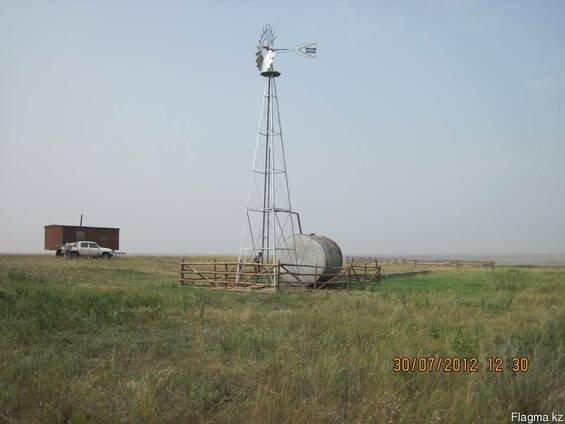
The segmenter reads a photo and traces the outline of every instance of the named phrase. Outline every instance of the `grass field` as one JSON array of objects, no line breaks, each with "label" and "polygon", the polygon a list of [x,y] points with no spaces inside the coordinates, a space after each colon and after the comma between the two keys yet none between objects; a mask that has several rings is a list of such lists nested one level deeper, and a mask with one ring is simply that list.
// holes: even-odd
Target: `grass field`
[{"label": "grass field", "polygon": [[[178,257],[133,257],[109,260],[69,260],[45,256],[0,256],[0,423],[113,423],[120,422],[165,423],[217,422],[222,423],[439,423],[510,422],[510,413],[565,413],[565,268],[502,268],[494,270],[444,270],[420,277],[390,279],[363,291],[322,291],[314,293],[235,293],[178,287]],[[476,373],[420,372],[393,373],[393,356],[477,356],[479,363]],[[528,356],[529,371],[493,373],[486,371],[487,357]]]}]

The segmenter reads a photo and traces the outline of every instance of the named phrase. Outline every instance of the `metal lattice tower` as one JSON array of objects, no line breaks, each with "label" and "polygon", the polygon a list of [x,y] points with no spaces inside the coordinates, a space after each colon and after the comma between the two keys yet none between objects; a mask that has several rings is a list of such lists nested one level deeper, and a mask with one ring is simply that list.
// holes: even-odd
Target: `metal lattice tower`
[{"label": "metal lattice tower", "polygon": [[276,80],[281,74],[272,68],[275,52],[284,52],[293,51],[304,56],[315,57],[316,51],[316,43],[298,46],[294,49],[274,49],[275,37],[271,26],[266,26],[263,30],[256,55],[256,63],[265,82],[258,132],[253,160],[247,205],[238,263],[276,264],[279,250],[291,250],[285,242],[289,237],[302,232],[299,214],[292,209],[278,99]]}]

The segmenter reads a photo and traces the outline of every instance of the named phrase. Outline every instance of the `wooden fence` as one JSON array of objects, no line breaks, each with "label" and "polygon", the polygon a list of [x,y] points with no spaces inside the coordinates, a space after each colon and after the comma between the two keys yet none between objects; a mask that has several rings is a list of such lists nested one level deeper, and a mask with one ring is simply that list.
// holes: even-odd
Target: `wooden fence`
[{"label": "wooden fence", "polygon": [[[349,289],[353,284],[379,281],[381,277],[381,267],[375,262],[366,261],[362,263],[354,262],[348,262],[337,272],[332,274],[322,273],[322,269],[316,265],[297,265],[280,263],[274,264],[263,264],[213,261],[205,262],[195,262],[184,259],[180,263],[180,284],[184,287],[203,287],[217,289],[221,288],[245,290],[251,290],[272,291],[284,289],[299,288],[320,289],[332,287]],[[326,281],[319,282],[320,277]]]},{"label": "wooden fence", "polygon": [[428,268],[433,267],[448,267],[463,268],[467,267],[480,268],[495,268],[495,261],[472,261],[462,260],[440,259],[423,259],[411,258],[389,257],[352,256],[347,257],[348,262],[354,262],[359,264],[367,262],[371,263],[375,263],[382,267],[413,268],[424,267]]}]

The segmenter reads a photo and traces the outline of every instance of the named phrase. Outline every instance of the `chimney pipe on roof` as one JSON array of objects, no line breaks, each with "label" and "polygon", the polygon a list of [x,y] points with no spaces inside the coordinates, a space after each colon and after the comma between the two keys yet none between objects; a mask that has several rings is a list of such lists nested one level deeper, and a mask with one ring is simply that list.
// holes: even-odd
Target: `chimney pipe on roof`
[{"label": "chimney pipe on roof", "polygon": [[83,221],[83,214],[81,214],[80,221],[80,227],[82,227]]}]

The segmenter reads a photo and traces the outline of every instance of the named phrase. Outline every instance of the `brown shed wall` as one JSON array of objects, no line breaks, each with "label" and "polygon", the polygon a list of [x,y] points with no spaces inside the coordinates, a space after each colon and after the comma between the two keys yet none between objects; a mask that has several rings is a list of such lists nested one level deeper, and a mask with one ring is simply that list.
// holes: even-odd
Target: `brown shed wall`
[{"label": "brown shed wall", "polygon": [[63,239],[63,226],[45,226],[45,242],[44,246],[45,250],[56,250],[64,244]]}]

